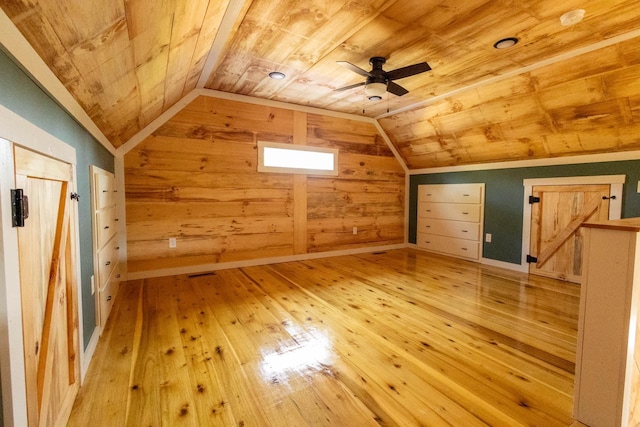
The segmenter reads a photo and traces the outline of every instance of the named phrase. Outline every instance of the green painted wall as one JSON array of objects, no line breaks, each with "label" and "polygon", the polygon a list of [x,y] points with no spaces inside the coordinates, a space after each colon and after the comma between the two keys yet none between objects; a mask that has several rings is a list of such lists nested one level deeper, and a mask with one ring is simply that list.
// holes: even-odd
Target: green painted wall
[{"label": "green painted wall", "polygon": [[623,218],[640,217],[640,195],[637,191],[637,186],[640,179],[640,160],[625,161],[584,164],[476,171],[415,175],[410,178],[409,243],[416,243],[416,222],[417,186],[421,184],[454,183],[485,183],[485,206],[484,233],[492,233],[492,243],[483,243],[483,257],[509,263],[520,264],[521,259],[523,203],[524,192],[523,179],[594,175],[626,175],[624,190],[622,212]]},{"label": "green painted wall", "polygon": [[24,72],[12,60],[4,51],[0,50],[0,104],[52,135],[76,149],[77,163],[77,188],[80,195],[79,208],[79,221],[82,295],[81,300],[83,315],[84,346],[86,347],[95,328],[95,301],[91,291],[90,278],[93,272],[92,225],[91,221],[89,165],[93,164],[108,171],[114,171],[114,157],[44,91]]}]

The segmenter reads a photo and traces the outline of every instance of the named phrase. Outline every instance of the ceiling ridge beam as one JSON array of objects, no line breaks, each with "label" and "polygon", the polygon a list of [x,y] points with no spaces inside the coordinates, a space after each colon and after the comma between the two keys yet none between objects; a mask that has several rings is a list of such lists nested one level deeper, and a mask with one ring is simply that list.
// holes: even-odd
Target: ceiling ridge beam
[{"label": "ceiling ridge beam", "polygon": [[489,78],[449,92],[394,110],[382,114],[375,117],[376,119],[380,119],[411,110],[432,104],[436,102],[464,92],[522,74],[550,65],[573,58],[580,55],[588,53],[626,41],[640,36],[640,29],[638,29],[594,44],[570,51],[525,67],[518,68],[507,73]]},{"label": "ceiling ridge beam", "polygon": [[204,88],[210,75],[217,64],[224,50],[226,44],[230,37],[231,33],[235,30],[237,20],[243,10],[245,13],[253,0],[246,0],[242,1],[236,0],[230,0],[221,22],[202,70],[196,88]]}]

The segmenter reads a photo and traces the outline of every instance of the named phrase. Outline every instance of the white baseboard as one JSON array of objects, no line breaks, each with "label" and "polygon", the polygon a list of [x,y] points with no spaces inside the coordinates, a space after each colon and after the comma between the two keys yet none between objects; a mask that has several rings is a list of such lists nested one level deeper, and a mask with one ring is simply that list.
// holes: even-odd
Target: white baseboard
[{"label": "white baseboard", "polygon": [[[484,265],[492,266],[506,269],[510,270],[524,273],[528,273],[529,270],[528,265],[523,265],[506,262],[487,258],[482,257],[478,261],[474,260],[467,260],[473,262],[478,262]],[[431,252],[419,247],[413,243],[407,243],[406,247],[424,251]],[[445,256],[450,256],[446,254],[435,252],[432,253]],[[451,256],[453,259],[457,257]]]},{"label": "white baseboard", "polygon": [[161,269],[138,272],[128,272],[127,277],[128,280],[133,280],[167,276],[185,274],[195,274],[224,269],[248,267],[252,266],[272,264],[285,262],[300,261],[338,256],[350,255],[375,252],[398,249],[402,249],[407,246],[403,243],[400,244],[353,249],[305,254],[277,257],[238,261],[219,263],[213,263],[184,267]]},{"label": "white baseboard", "polygon": [[93,331],[92,335],[88,344],[81,356],[81,380],[80,384],[83,385],[84,381],[88,368],[92,359],[100,337],[101,333],[101,328],[98,326],[96,326]]},{"label": "white baseboard", "polygon": [[528,273],[529,271],[528,265],[524,265],[506,262],[487,258],[482,258],[480,262],[484,265],[487,265],[506,269],[523,273]]}]

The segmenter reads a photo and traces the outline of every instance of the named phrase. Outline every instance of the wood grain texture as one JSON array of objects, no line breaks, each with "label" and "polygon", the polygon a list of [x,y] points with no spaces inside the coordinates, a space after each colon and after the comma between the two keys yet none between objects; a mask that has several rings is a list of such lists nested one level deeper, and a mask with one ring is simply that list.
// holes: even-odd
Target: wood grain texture
[{"label": "wood grain texture", "polygon": [[333,425],[384,426],[510,425],[578,426],[571,417],[579,291],[579,286],[542,277],[530,276],[408,249],[378,253],[219,271],[206,274],[141,280],[126,283],[96,353],[70,419],[69,426],[86,425],[98,415],[105,426],[164,425],[229,425],[290,426]]},{"label": "wood grain texture", "polygon": [[[76,220],[71,208],[69,195],[73,185],[72,165],[55,160],[30,151],[16,147],[14,152],[16,161],[16,184],[29,198],[29,214],[24,226],[18,229],[19,265],[22,284],[20,299],[14,302],[22,305],[22,322],[16,325],[23,332],[26,400],[26,410],[29,426],[54,425],[63,425],[67,420],[79,387],[80,372],[76,265],[75,260],[75,241],[72,237],[77,230]],[[40,166],[47,169],[39,172]]]},{"label": "wood grain texture", "polygon": [[[332,0],[305,3],[295,0],[243,0],[237,17],[224,16],[237,2],[223,1],[191,2],[184,0],[157,0],[151,8],[147,0],[68,1],[16,0],[0,2],[5,13],[114,146],[119,147],[202,82],[210,89],[373,117],[400,110],[382,122],[411,168],[419,168],[638,149],[638,68],[640,64],[638,52],[640,20],[637,0],[504,1],[470,0],[464,2],[409,0]],[[372,56],[386,57],[386,71],[427,60],[433,70],[398,81],[411,92],[376,102],[365,100],[362,87],[337,93],[334,89],[362,81],[361,77],[335,63],[345,60],[367,70]],[[574,27],[562,27],[558,17],[576,7],[586,10],[585,19]],[[492,44],[509,35],[520,39],[515,48],[497,51]],[[272,80],[267,75],[274,70],[286,73],[285,80]],[[560,61],[532,72],[531,68],[556,58]],[[209,52],[216,60],[202,75]],[[490,85],[486,81],[509,74],[514,76]],[[425,106],[424,102],[453,93],[457,94]],[[629,41],[601,47],[619,36]],[[584,49],[593,51],[580,56],[574,53]]]},{"label": "wood grain texture", "polygon": [[636,60],[628,61],[637,56],[640,39],[632,40],[576,57],[571,60],[547,66],[489,85],[467,91],[423,107],[380,119],[381,124],[411,169],[488,162],[545,158],[640,149],[640,140],[637,136],[640,125],[637,102],[640,95],[637,77],[639,68]]},{"label": "wood grain texture", "polygon": [[[373,124],[212,98],[200,97],[125,156],[128,257],[128,271],[136,271],[317,252],[401,243],[404,229],[404,172]],[[302,144],[339,149],[339,175],[328,177],[257,172],[257,140]],[[169,237],[177,237],[177,248],[169,249]],[[352,233],[353,227],[358,227],[358,235]]]},{"label": "wood grain texture", "polygon": [[163,0],[150,7],[149,1],[139,0],[91,2],[45,1],[3,2],[0,5],[21,32],[113,145],[117,147],[133,136],[195,87],[229,1],[203,2],[191,2],[183,0]]},{"label": "wood grain texture", "polygon": [[609,217],[609,205],[610,185],[576,185],[552,186],[534,186],[532,190],[533,196],[538,197],[541,202],[532,204],[530,254],[538,259],[536,263],[529,264],[529,272],[581,284],[583,277],[583,254],[584,238],[583,231],[580,225],[585,222],[606,221]]}]

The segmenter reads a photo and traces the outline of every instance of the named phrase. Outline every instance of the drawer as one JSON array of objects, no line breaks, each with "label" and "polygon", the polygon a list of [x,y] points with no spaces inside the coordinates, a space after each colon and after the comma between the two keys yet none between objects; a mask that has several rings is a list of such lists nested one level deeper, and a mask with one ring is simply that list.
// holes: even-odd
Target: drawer
[{"label": "drawer", "polygon": [[97,204],[96,209],[98,210],[102,209],[106,207],[115,205],[115,181],[112,176],[107,175],[100,173],[94,173],[95,181],[94,180],[95,185],[96,203]]},{"label": "drawer", "polygon": [[117,236],[114,236],[107,244],[107,245],[98,252],[98,278],[99,288],[105,285],[107,280],[118,263],[119,259],[119,249]]},{"label": "drawer", "polygon": [[481,203],[482,199],[483,184],[433,184],[431,185],[422,185],[418,186],[418,201],[427,201],[449,203]]},{"label": "drawer", "polygon": [[472,241],[424,233],[418,233],[417,240],[417,246],[430,250],[450,255],[477,260],[479,257],[479,253],[480,243]]},{"label": "drawer", "polygon": [[111,207],[100,211],[96,213],[97,231],[97,245],[100,249],[105,245],[116,232],[117,228],[116,207]]},{"label": "drawer", "polygon": [[424,218],[418,218],[417,225],[418,225],[417,232],[420,233],[427,233],[468,240],[479,241],[480,239],[480,224],[477,222],[470,222],[458,221],[442,220],[422,217]]},{"label": "drawer", "polygon": [[437,203],[423,202],[418,204],[418,217],[437,219],[442,219],[458,221],[479,222],[480,220],[481,206],[474,204]]},{"label": "drawer", "polygon": [[99,323],[103,328],[103,330],[118,292],[120,281],[119,266],[116,266],[112,274],[106,282],[105,286],[99,289],[99,295],[98,297],[99,305],[98,309],[100,318]]}]

